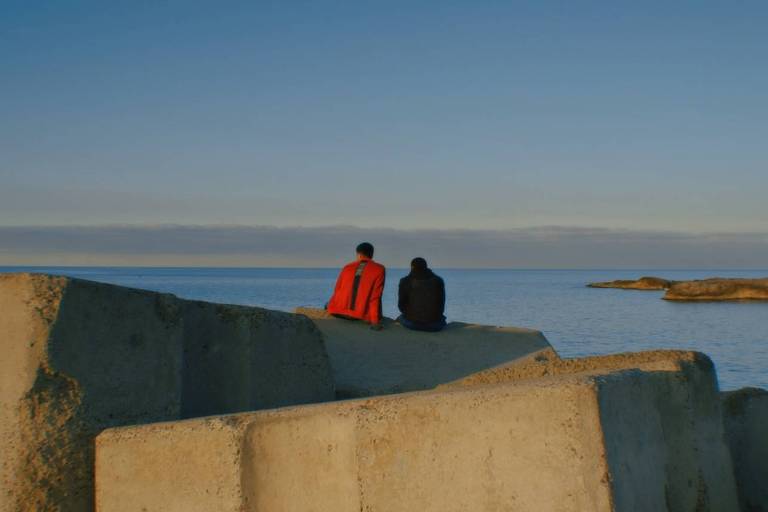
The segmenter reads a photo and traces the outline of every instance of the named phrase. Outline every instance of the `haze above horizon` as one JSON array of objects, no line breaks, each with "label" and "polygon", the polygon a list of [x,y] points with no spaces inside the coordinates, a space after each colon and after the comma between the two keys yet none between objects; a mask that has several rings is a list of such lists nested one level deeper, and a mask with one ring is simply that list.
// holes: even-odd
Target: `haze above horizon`
[{"label": "haze above horizon", "polygon": [[[515,230],[532,226],[623,229],[634,232],[739,233],[766,231],[768,80],[768,3],[753,1],[736,4],[708,1],[622,3],[594,2],[238,2],[173,2],[2,2],[0,20],[0,227],[62,226],[85,230],[87,226],[232,225],[318,228],[337,225],[404,230]],[[0,264],[35,255],[12,228],[0,232]],[[734,250],[753,251],[755,242],[764,245],[741,236]],[[754,254],[736,254],[734,263],[753,261]],[[584,253],[582,261],[604,261],[601,255]],[[136,261],[153,255],[151,247],[134,256]],[[559,238],[573,243],[572,232]]]}]

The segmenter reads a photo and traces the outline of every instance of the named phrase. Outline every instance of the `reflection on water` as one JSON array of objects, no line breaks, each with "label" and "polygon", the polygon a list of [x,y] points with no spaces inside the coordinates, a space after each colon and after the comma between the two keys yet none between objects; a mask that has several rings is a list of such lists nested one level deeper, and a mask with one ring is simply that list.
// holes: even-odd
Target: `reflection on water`
[{"label": "reflection on water", "polygon": [[[587,282],[637,278],[645,274],[679,280],[712,277],[766,277],[768,271],[556,270],[435,270],[445,278],[448,297],[447,312],[449,320],[530,327],[542,330],[561,355],[567,357],[664,348],[699,350],[708,354],[716,363],[722,388],[731,389],[743,386],[768,387],[768,302],[736,303],[682,303],[661,301],[662,292],[585,288]],[[336,276],[335,269],[200,269],[134,268],[37,268],[29,269],[172,293],[187,298],[229,303],[253,305],[289,311],[300,305],[320,307],[328,299]],[[385,293],[385,315],[396,316],[396,284],[406,270],[390,268]],[[0,271],[17,271],[21,269],[0,267]]]}]

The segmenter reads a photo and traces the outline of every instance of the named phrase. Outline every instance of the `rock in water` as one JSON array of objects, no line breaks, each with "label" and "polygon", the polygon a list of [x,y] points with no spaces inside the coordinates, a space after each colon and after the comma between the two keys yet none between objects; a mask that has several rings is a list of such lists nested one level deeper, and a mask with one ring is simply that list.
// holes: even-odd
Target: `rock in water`
[{"label": "rock in water", "polygon": [[671,287],[676,282],[656,277],[650,277],[646,276],[636,280],[617,280],[606,282],[600,282],[590,283],[586,286],[596,288],[612,288],[638,290],[665,290]]},{"label": "rock in water", "polygon": [[756,279],[740,279],[712,278],[710,279],[678,282],[671,286],[663,298],[667,300],[692,301],[727,301],[750,300],[768,300],[768,278]]}]

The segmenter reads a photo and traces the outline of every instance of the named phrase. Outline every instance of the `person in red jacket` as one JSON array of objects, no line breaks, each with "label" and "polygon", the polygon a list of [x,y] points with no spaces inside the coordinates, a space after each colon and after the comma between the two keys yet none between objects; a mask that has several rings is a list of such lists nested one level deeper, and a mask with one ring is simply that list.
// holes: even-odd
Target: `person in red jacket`
[{"label": "person in red jacket", "polygon": [[338,277],[333,295],[326,306],[327,311],[335,316],[351,319],[361,320],[371,324],[371,328],[379,331],[382,327],[381,321],[382,315],[381,300],[385,283],[385,267],[373,260],[374,247],[369,243],[365,242],[358,245],[356,249],[357,259],[343,267]]}]

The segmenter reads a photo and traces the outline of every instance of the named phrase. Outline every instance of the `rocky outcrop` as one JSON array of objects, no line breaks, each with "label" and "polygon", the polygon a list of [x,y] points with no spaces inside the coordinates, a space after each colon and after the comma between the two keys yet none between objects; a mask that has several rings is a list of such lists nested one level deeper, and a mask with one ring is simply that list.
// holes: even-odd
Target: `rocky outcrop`
[{"label": "rocky outcrop", "polygon": [[668,290],[663,297],[666,300],[691,301],[729,301],[768,300],[768,278],[758,279],[742,279],[714,278],[701,280],[683,281],[673,281],[655,277],[643,277],[637,280],[618,280],[606,282],[589,283],[587,287],[600,288],[613,288],[635,290]]},{"label": "rocky outcrop", "polygon": [[667,300],[688,301],[729,301],[768,300],[768,278],[758,279],[740,279],[712,278],[710,279],[678,282],[671,286],[663,298]]},{"label": "rocky outcrop", "polygon": [[301,316],[261,309],[181,300],[173,296],[74,279],[30,274],[0,274],[0,511],[38,510],[93,511],[94,437],[105,428],[330,400],[334,397],[333,379],[321,335],[313,323]]},{"label": "rocky outcrop", "polygon": [[335,318],[323,310],[299,307],[295,312],[308,316],[317,326],[323,334],[334,373],[336,387],[339,398],[359,397],[428,389],[503,363],[510,364],[532,360],[558,359],[557,355],[540,331],[511,327],[498,327],[452,322],[440,333],[414,332],[386,318],[383,331],[372,331],[366,323]]},{"label": "rocky outcrop", "polygon": [[640,279],[634,280],[617,280],[606,282],[600,282],[590,283],[586,286],[596,288],[611,288],[637,290],[666,290],[677,282],[655,277],[641,277]]},{"label": "rocky outcrop", "polygon": [[434,390],[228,416],[108,430],[97,439],[97,503],[99,512],[125,512],[138,510],[252,512],[279,510],[314,510],[318,512],[357,512],[361,510],[486,511],[601,511],[735,512],[738,506],[730,456],[724,442],[719,399],[713,367],[707,357],[693,352],[622,356],[583,364],[551,362],[550,367],[560,369],[547,375],[534,371],[522,380],[498,379],[489,384],[473,383]]},{"label": "rocky outcrop", "polygon": [[768,512],[768,391],[756,388],[745,388],[737,391],[723,393],[723,402],[726,436],[733,458],[741,508],[741,512]]}]

